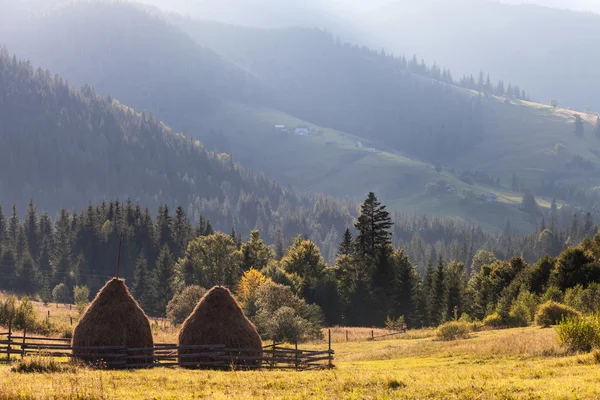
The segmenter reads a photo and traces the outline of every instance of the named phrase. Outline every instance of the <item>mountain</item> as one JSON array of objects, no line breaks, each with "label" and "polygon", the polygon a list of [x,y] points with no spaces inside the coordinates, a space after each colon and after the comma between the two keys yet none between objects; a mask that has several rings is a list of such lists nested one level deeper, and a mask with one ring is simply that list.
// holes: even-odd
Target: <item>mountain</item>
[{"label": "mountain", "polygon": [[600,15],[524,4],[505,4],[475,0],[459,0],[449,1],[424,0],[412,2],[399,1],[362,15],[353,21],[356,31],[354,38],[362,38],[361,43],[383,47],[392,52],[402,54],[414,54],[429,60],[437,60],[450,68],[456,74],[477,73],[480,68],[508,81],[517,82],[529,88],[533,97],[544,104],[555,98],[562,105],[584,110],[587,105],[593,110],[600,111],[600,101],[597,94],[600,90],[600,83],[597,66],[600,60],[597,52],[591,51],[600,36]]},{"label": "mountain", "polygon": [[195,221],[203,214],[218,230],[229,231],[234,228],[241,233],[260,227],[266,238],[274,238],[279,229],[287,238],[303,233],[321,243],[330,230],[341,232],[352,222],[347,206],[321,196],[302,196],[260,175],[254,174],[234,163],[228,155],[207,152],[199,142],[175,133],[151,114],[139,113],[115,100],[99,95],[87,84],[77,91],[57,75],[53,76],[46,70],[34,69],[29,61],[19,61],[3,48],[0,52],[0,167],[0,203],[17,205],[22,211],[31,198],[42,208],[53,214],[63,207],[74,209],[85,207],[88,203],[117,198],[123,201],[129,198],[153,209],[165,203],[171,208],[181,204]]},{"label": "mountain", "polygon": [[140,110],[151,110],[167,122],[178,121],[178,129],[185,127],[190,115],[200,118],[212,114],[224,99],[260,104],[268,98],[268,90],[245,72],[220,58],[216,53],[199,45],[186,35],[159,18],[134,5],[95,2],[71,4],[45,14],[32,22],[14,28],[5,38],[5,44],[22,56],[60,74],[76,85],[88,84]]},{"label": "mountain", "polygon": [[[593,189],[598,186],[599,143],[593,134],[596,117],[526,101],[522,92],[478,79],[456,80],[445,68],[344,43],[325,31],[299,28],[279,29],[242,28],[174,16],[162,17],[131,5],[96,3],[75,5],[40,17],[35,24],[26,24],[8,36],[16,51],[78,83],[91,82],[95,88],[139,109],[147,109],[178,131],[200,138],[211,150],[230,153],[242,164],[302,191],[323,192],[355,201],[374,189],[390,209],[454,217],[483,224],[487,228],[502,230],[508,218],[520,231],[531,231],[540,223],[541,213],[523,211],[521,200],[525,191],[533,191],[543,211],[549,207],[555,197],[559,206],[567,204],[588,208],[597,202]],[[574,135],[576,115],[581,116],[585,133],[581,139]],[[123,33],[118,39],[104,39],[114,31]],[[206,66],[203,74],[196,65]]]}]

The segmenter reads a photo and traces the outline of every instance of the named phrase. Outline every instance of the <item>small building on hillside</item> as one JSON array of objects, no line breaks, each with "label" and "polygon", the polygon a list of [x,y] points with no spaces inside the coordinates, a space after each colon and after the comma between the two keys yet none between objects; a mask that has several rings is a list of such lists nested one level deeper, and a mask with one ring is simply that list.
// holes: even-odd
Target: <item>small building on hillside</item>
[{"label": "small building on hillside", "polygon": [[305,127],[297,127],[294,132],[295,135],[301,136],[308,135],[310,131],[309,128]]}]

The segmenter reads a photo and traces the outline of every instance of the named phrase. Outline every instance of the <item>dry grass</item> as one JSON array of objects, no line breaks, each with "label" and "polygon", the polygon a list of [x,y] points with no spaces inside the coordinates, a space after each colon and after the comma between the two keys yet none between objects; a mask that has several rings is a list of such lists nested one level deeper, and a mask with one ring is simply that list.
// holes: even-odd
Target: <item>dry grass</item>
[{"label": "dry grass", "polygon": [[[471,339],[449,342],[444,342],[428,337],[411,340],[398,339],[382,341],[335,343],[337,370],[314,372],[281,372],[267,371],[245,372],[190,371],[179,369],[163,369],[130,371],[95,371],[82,369],[74,373],[32,374],[19,374],[0,366],[0,400],[17,398],[64,399],[103,399],[126,398],[187,399],[198,398],[225,399],[254,399],[267,398],[300,399],[310,398],[325,399],[415,399],[594,399],[600,397],[600,381],[598,377],[598,355],[566,356],[557,345],[555,330],[532,327],[497,331],[474,332]],[[326,346],[317,344],[308,347]]]}]

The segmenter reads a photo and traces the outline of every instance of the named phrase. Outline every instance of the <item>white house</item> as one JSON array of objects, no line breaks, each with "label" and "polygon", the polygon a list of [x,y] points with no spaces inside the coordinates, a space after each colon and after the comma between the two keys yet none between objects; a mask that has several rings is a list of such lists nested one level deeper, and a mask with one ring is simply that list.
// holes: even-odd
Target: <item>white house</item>
[{"label": "white house", "polygon": [[309,129],[304,127],[300,127],[296,128],[294,133],[299,136],[308,135],[309,133]]}]

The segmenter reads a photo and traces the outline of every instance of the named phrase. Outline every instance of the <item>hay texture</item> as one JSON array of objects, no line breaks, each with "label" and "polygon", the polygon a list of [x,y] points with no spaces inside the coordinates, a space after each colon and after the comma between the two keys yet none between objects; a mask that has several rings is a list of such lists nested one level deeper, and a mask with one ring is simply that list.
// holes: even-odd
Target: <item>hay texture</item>
[{"label": "hay texture", "polygon": [[[108,356],[103,359],[102,354],[115,354],[115,350],[80,349],[84,347],[105,347],[124,346],[128,348],[153,348],[153,339],[149,321],[144,312],[128,290],[123,280],[115,278],[107,282],[81,317],[73,332],[72,343],[74,356],[83,356],[78,358],[84,362],[96,363],[104,360],[108,363],[115,359]],[[127,360],[127,364],[141,364],[153,362],[153,351],[149,350],[134,354],[150,356],[131,360]]]},{"label": "hay texture", "polygon": [[[232,358],[225,361],[221,359],[213,359],[209,357],[190,357],[189,354],[197,354],[202,351],[191,349],[179,350],[179,362],[184,363],[206,363],[202,365],[189,365],[192,367],[211,368],[210,363],[226,363],[237,366],[260,365],[260,361],[252,360],[244,360],[243,357],[262,357],[262,342],[256,328],[244,314],[241,308],[228,289],[223,287],[214,287],[203,296],[189,317],[185,320],[179,333],[178,346],[215,345],[225,345],[226,349],[245,350],[241,352],[232,351],[227,353]],[[181,357],[187,353],[188,357]]]}]

